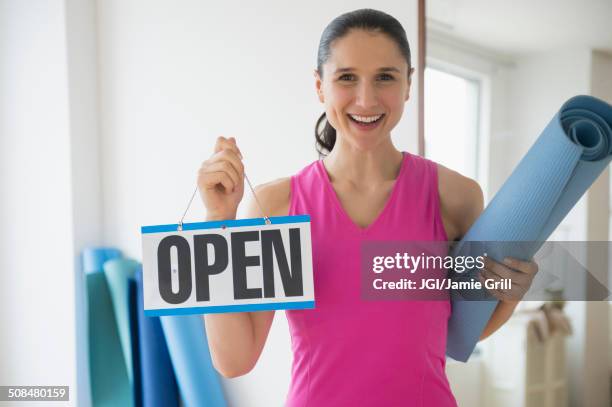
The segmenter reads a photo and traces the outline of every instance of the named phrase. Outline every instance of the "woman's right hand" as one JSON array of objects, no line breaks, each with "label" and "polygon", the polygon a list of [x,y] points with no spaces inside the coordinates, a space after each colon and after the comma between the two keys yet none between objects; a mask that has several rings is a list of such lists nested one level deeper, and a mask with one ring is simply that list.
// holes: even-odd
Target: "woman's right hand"
[{"label": "woman's right hand", "polygon": [[206,220],[218,220],[235,219],[238,206],[244,194],[244,167],[242,161],[242,155],[233,137],[228,138],[218,137],[214,149],[213,155],[207,160],[203,162],[198,172],[197,182],[201,197],[207,212]]}]

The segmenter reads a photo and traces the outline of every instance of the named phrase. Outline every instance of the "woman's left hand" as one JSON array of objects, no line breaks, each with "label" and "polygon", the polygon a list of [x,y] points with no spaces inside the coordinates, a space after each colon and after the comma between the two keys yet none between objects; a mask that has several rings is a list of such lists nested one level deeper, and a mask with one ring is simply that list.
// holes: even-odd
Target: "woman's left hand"
[{"label": "woman's left hand", "polygon": [[488,280],[501,283],[502,279],[508,279],[511,283],[511,289],[501,289],[489,288],[489,292],[496,298],[501,301],[514,303],[520,301],[529,289],[535,276],[539,269],[537,264],[533,260],[529,261],[524,261],[514,258],[506,257],[503,264],[488,257],[485,257],[483,270],[479,274],[479,278],[484,288],[485,284],[485,280]]}]

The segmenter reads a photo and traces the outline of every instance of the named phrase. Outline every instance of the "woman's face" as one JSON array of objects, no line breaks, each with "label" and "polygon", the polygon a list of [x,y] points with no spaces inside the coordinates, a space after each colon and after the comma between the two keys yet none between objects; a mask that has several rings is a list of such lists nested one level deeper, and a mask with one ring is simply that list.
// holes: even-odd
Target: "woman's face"
[{"label": "woman's face", "polygon": [[385,34],[361,30],[351,30],[348,34],[332,42],[330,57],[322,68],[323,73],[322,77],[315,70],[316,86],[320,101],[324,103],[327,119],[336,130],[340,139],[360,149],[370,149],[389,138],[391,131],[399,121],[403,112],[404,104],[409,98],[410,82],[407,62],[400,52],[398,45]]}]

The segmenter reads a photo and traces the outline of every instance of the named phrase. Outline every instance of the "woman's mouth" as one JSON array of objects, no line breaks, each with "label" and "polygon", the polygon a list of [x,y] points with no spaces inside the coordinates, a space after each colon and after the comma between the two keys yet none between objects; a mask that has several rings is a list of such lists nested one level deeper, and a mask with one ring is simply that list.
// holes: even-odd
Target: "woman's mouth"
[{"label": "woman's mouth", "polygon": [[361,115],[348,114],[349,119],[353,124],[356,127],[361,130],[370,130],[378,126],[382,120],[385,115],[386,114],[370,115],[367,116]]}]

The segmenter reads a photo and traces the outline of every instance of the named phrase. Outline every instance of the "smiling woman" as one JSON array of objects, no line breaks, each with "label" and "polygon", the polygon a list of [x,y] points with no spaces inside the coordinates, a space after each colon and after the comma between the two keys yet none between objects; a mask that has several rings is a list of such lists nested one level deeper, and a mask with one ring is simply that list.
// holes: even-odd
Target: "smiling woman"
[{"label": "smiling woman", "polygon": [[[362,301],[360,266],[360,246],[366,240],[433,241],[455,240],[463,235],[482,211],[483,203],[482,192],[476,182],[429,160],[395,148],[390,134],[401,119],[410,91],[412,72],[410,49],[404,29],[394,17],[376,10],[362,9],[343,14],[332,21],[322,33],[314,75],[316,93],[325,110],[315,127],[317,148],[324,157],[311,163],[292,176],[278,179],[255,189],[261,205],[269,216],[310,215],[316,309],[286,311],[292,343],[293,363],[287,406],[389,406],[394,405],[457,406],[445,373],[445,353],[450,301]],[[214,366],[226,377],[242,376],[253,369],[264,347],[275,311],[228,314],[206,314],[206,328]],[[204,163],[199,174],[199,187],[209,220],[234,218],[244,190],[242,156],[235,140],[219,137],[212,157]],[[512,311],[514,305],[501,306],[487,332],[495,331]],[[260,209],[254,200],[246,213],[251,217],[260,216]]]}]

